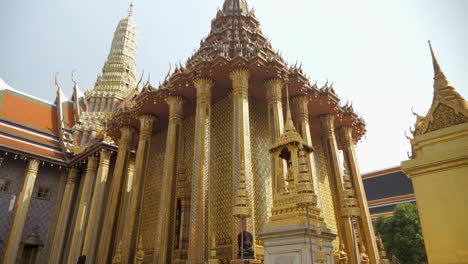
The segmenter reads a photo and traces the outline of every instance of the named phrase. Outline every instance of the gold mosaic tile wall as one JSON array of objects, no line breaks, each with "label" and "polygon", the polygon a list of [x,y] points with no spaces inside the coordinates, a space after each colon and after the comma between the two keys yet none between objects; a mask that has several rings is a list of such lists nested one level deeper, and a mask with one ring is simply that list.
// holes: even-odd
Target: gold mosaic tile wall
[{"label": "gold mosaic tile wall", "polygon": [[[333,196],[332,192],[330,188],[329,179],[329,172],[327,166],[328,166],[324,150],[322,139],[318,137],[312,139],[314,150],[315,148],[314,154],[317,176],[318,184],[318,188],[320,196],[318,198],[320,202],[320,206],[322,214],[328,227],[333,233],[338,234],[333,203]],[[338,242],[336,239],[334,242],[334,246],[338,247]]]},{"label": "gold mosaic tile wall", "polygon": [[232,100],[232,93],[230,95],[213,105],[211,109],[211,152],[210,156],[211,160],[210,177],[210,196],[209,200],[210,206],[210,219],[211,228],[210,232],[215,235],[218,255],[221,259],[231,259],[231,229],[233,221],[232,212],[232,191],[233,187],[232,174],[232,144],[233,137],[232,130],[233,122],[232,109],[233,105]]},{"label": "gold mosaic tile wall", "polygon": [[149,258],[153,255],[154,247],[154,242],[157,230],[157,223],[159,207],[161,184],[161,180],[163,172],[165,148],[166,142],[166,131],[153,135],[150,153],[150,158],[147,172],[145,177],[144,186],[144,192],[142,210],[142,216],[140,229],[140,233],[143,238],[143,243],[145,250],[145,257]]},{"label": "gold mosaic tile wall", "polygon": [[270,144],[270,137],[268,129],[267,106],[265,102],[250,100],[250,115],[251,137],[252,166],[254,182],[254,193],[255,201],[254,206],[256,235],[260,234],[268,222],[271,213],[272,201],[272,192],[271,165],[269,152]]}]

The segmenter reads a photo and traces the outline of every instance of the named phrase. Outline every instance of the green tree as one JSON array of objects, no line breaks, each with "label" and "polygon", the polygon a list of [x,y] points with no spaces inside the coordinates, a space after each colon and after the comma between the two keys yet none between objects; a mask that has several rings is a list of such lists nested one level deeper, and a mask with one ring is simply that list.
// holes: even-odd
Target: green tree
[{"label": "green tree", "polygon": [[393,217],[386,218],[384,217],[379,217],[374,223],[374,227],[376,232],[380,233],[389,258],[394,255],[399,258],[401,264],[416,264],[427,263],[427,259],[424,244],[424,240],[422,234],[418,212],[416,205],[412,203],[404,203],[396,206]]}]

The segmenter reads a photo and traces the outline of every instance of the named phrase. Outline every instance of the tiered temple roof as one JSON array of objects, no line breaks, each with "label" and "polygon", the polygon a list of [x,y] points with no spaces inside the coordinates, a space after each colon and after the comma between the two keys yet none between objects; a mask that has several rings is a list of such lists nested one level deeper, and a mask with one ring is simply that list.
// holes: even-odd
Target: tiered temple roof
[{"label": "tiered temple roof", "polygon": [[[260,28],[260,24],[253,10],[249,10],[246,0],[226,0],[222,9],[218,11],[211,24],[211,30],[207,37],[201,40],[199,49],[186,61],[185,65],[180,64],[176,65],[174,71],[170,70],[163,83],[156,87],[147,83],[141,92],[125,99],[117,113],[109,130],[109,134],[114,138],[118,138],[120,134],[118,127],[129,122],[133,127],[138,127],[137,115],[146,114],[152,114],[159,117],[157,130],[166,127],[168,112],[168,108],[164,100],[169,95],[181,95],[187,99],[186,116],[194,114],[196,97],[193,80],[199,77],[206,77],[212,79],[216,85],[212,91],[213,102],[220,100],[230,92],[230,86],[229,72],[237,68],[245,68],[251,72],[250,86],[255,88],[249,89],[249,96],[255,99],[265,100],[264,81],[270,79],[288,77],[291,97],[303,95],[310,99],[309,112],[312,117],[330,113],[337,115],[335,127],[350,126],[354,127],[353,136],[357,141],[365,134],[365,123],[354,111],[351,105],[341,106],[340,101],[332,85],[325,84],[322,88],[310,84],[309,77],[303,72],[301,64],[288,65],[278,51],[274,51],[271,44]],[[321,129],[319,122],[311,124],[313,130],[320,133]]]}]

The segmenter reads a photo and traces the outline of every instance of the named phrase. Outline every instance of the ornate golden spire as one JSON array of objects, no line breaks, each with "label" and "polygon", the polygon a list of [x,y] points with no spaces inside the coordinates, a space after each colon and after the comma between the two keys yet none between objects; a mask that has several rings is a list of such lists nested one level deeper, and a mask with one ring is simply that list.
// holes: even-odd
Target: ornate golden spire
[{"label": "ornate golden spire", "polygon": [[451,101],[453,100],[460,101],[464,104],[465,100],[450,84],[445,75],[441,69],[430,41],[428,40],[431,53],[433,63],[434,73],[434,99],[438,100],[443,99],[441,100]]},{"label": "ornate golden spire", "polygon": [[433,62],[434,74],[435,77],[439,76],[437,75],[442,75],[445,79],[445,77],[441,69],[431,44],[430,40],[428,41],[430,49]]},{"label": "ornate golden spire", "polygon": [[297,132],[294,126],[292,119],[290,107],[289,90],[288,78],[286,78],[286,91],[287,109],[287,113],[285,123],[285,133],[290,132]]}]

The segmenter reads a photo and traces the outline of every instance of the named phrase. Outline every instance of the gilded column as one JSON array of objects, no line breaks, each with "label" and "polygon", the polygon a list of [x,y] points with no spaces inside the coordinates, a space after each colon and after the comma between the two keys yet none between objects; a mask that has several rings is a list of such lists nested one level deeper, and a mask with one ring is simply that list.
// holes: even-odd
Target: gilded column
[{"label": "gilded column", "polygon": [[124,176],[127,171],[130,158],[130,154],[134,131],[134,128],[129,126],[124,126],[120,128],[121,133],[121,137],[119,141],[117,157],[110,185],[107,201],[105,215],[102,227],[101,235],[98,250],[99,253],[96,257],[96,263],[106,263],[109,258],[111,248],[111,241],[113,237],[113,230],[118,218],[118,213],[117,208],[121,194]]},{"label": "gilded column", "polygon": [[229,76],[232,81],[233,89],[233,155],[232,159],[233,165],[233,173],[232,177],[233,185],[233,197],[236,197],[240,184],[242,170],[245,170],[244,179],[245,189],[248,201],[250,201],[249,208],[249,217],[245,218],[238,218],[240,222],[236,226],[236,221],[234,221],[232,232],[233,255],[233,259],[237,259],[237,235],[243,231],[247,231],[252,234],[254,242],[255,240],[255,225],[253,210],[254,206],[253,187],[253,179],[251,161],[250,136],[249,102],[248,93],[250,73],[244,69],[238,69],[231,72]]},{"label": "gilded column", "polygon": [[140,129],[138,147],[135,161],[131,160],[128,167],[128,171],[124,183],[126,187],[123,193],[122,202],[119,219],[119,228],[116,230],[120,231],[114,244],[117,245],[119,241],[122,241],[122,247],[121,251],[122,259],[122,263],[130,263],[133,257],[138,240],[137,229],[137,222],[139,214],[142,186],[146,171],[151,143],[151,139],[153,131],[153,126],[157,117],[150,115],[143,115],[139,117],[140,123]]},{"label": "gilded column", "polygon": [[211,103],[211,90],[214,85],[212,80],[204,78],[197,78],[194,82],[197,93],[196,119],[195,128],[192,188],[190,224],[188,254],[188,263],[193,264],[201,264],[206,262],[208,257],[208,224],[208,198],[210,158],[210,131]]},{"label": "gilded column", "polygon": [[[303,139],[308,145],[313,146],[310,128],[308,106],[309,100],[307,96],[297,96],[292,99],[293,107],[296,118],[296,123],[300,134]],[[315,195],[319,197],[318,188],[318,183],[317,174],[315,168],[315,162],[313,152],[309,156],[309,170],[311,173],[314,191]]]},{"label": "gilded column", "polygon": [[63,253],[64,239],[66,232],[67,227],[71,209],[71,205],[75,188],[75,183],[78,172],[78,168],[73,167],[69,169],[65,188],[61,203],[60,210],[55,230],[51,252],[48,263],[60,263],[62,254]]},{"label": "gilded column", "polygon": [[89,156],[87,162],[86,172],[84,176],[84,180],[81,191],[81,195],[80,199],[77,204],[78,207],[77,218],[71,234],[71,244],[67,263],[76,263],[77,260],[81,253],[83,243],[83,239],[86,228],[87,222],[87,217],[89,210],[93,187],[96,178],[97,164],[97,157],[93,156]]},{"label": "gilded column", "polygon": [[25,177],[23,185],[22,190],[17,201],[13,223],[10,230],[6,247],[4,252],[3,263],[6,264],[12,264],[16,263],[16,259],[19,246],[22,237],[24,225],[26,220],[32,194],[38,171],[39,161],[32,159],[28,161],[28,163],[25,174]]},{"label": "gilded column", "polygon": [[341,140],[343,147],[344,158],[347,165],[356,196],[358,205],[360,212],[360,216],[356,220],[360,234],[360,239],[367,249],[369,257],[372,262],[378,263],[379,256],[376,241],[375,235],[374,233],[366,196],[356,157],[355,144],[352,134],[352,127],[342,127],[340,130]]},{"label": "gilded column", "polygon": [[119,247],[120,253],[121,263],[126,263],[129,261],[123,261],[123,245],[129,245],[130,241],[123,241],[123,231],[127,228],[126,225],[128,225],[128,219],[130,216],[129,212],[131,200],[133,193],[133,184],[135,173],[135,157],[130,157],[127,168],[127,171],[125,175],[120,202],[117,224],[115,232],[115,238],[112,246],[114,250],[114,255],[117,251],[117,247]]},{"label": "gilded column", "polygon": [[171,263],[172,254],[174,241],[173,240],[174,229],[175,207],[176,205],[175,192],[177,176],[177,161],[181,147],[182,120],[183,116],[183,108],[185,101],[184,97],[176,96],[170,96],[166,99],[169,106],[169,121],[167,133],[164,168],[163,171],[162,186],[166,186],[161,191],[159,219],[158,220],[158,232],[159,236],[156,240],[156,248],[159,248],[159,263]]},{"label": "gilded column", "polygon": [[183,149],[179,160],[178,170],[177,189],[177,200],[180,204],[180,220],[179,227],[176,231],[175,239],[177,239],[176,243],[174,247],[175,251],[173,255],[174,263],[179,264],[184,264],[187,259],[187,253],[189,238],[190,213],[191,189],[189,175],[187,175],[186,162],[185,148],[186,144],[184,139]]},{"label": "gilded column", "polygon": [[82,255],[86,255],[88,260],[94,260],[95,254],[96,249],[99,236],[100,225],[102,221],[102,216],[101,212],[103,208],[104,196],[106,191],[106,187],[108,178],[111,153],[110,151],[104,149],[100,151],[99,167],[96,180],[94,187],[93,195],[88,219],[88,224],[85,233],[84,245],[83,246]]},{"label": "gilded column", "polygon": [[[268,116],[269,130],[271,142],[270,143],[272,147],[282,134],[284,130],[284,123],[282,101],[282,88],[284,84],[283,80],[277,78],[268,80],[265,84],[266,86],[266,96],[268,107]],[[273,194],[274,194],[283,190],[284,179],[285,175],[285,168],[284,163],[279,157],[271,156],[272,170],[272,174],[274,178],[272,180]]]},{"label": "gilded column", "polygon": [[350,264],[357,263],[357,256],[352,223],[348,216],[342,217],[342,210],[343,206],[342,199],[344,188],[343,182],[340,169],[337,144],[335,132],[335,124],[334,126],[335,118],[333,114],[329,114],[320,117],[320,119],[324,133],[327,152],[329,165],[331,175],[330,183],[332,191],[334,194],[333,201],[338,230],[340,241],[340,243],[344,244],[348,255],[348,260]]}]

